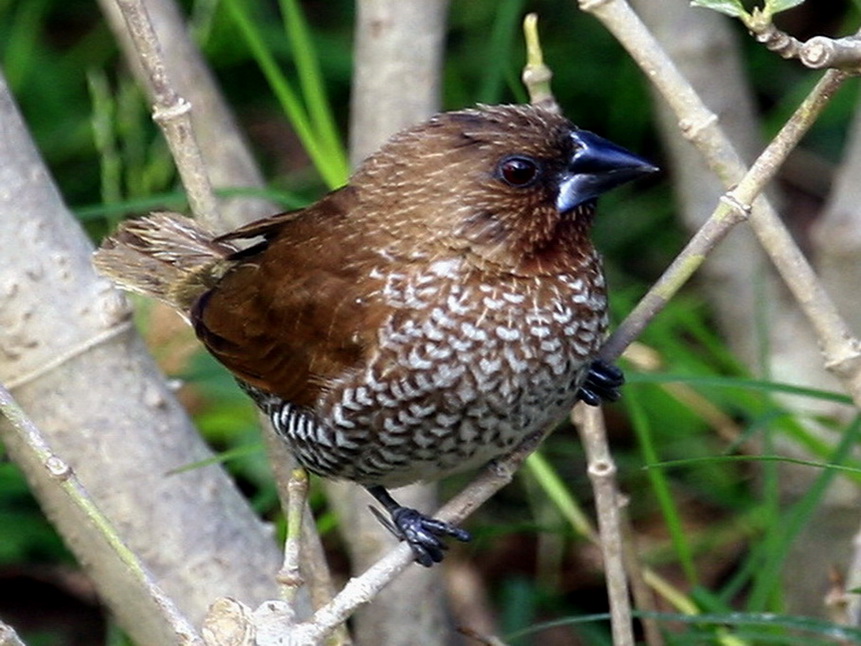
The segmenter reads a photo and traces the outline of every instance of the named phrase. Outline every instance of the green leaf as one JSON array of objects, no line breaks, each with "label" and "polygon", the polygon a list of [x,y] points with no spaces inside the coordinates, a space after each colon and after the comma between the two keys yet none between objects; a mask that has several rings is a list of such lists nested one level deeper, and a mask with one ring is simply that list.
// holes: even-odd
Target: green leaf
[{"label": "green leaf", "polygon": [[765,10],[772,15],[795,7],[803,3],[806,0],[767,0]]},{"label": "green leaf", "polygon": [[[691,6],[698,7],[707,8],[734,17],[742,17],[747,13],[739,0],[691,0]],[[791,2],[792,0],[784,0]]]}]

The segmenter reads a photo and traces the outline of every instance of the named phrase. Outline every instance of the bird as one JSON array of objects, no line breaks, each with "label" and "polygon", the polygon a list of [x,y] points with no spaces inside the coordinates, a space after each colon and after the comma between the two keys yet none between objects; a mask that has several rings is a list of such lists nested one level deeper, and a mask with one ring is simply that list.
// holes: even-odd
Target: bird
[{"label": "bird", "polygon": [[160,299],[184,315],[207,350],[230,371],[306,469],[323,477],[352,481],[364,487],[388,512],[387,518],[375,510],[388,529],[411,546],[415,561],[426,567],[443,560],[447,539],[470,540],[467,531],[398,503],[389,490],[475,468],[507,454],[528,437],[562,419],[578,400],[594,405],[618,399],[624,375],[597,354],[608,329],[607,292],[600,256],[589,238],[597,199],[605,191],[658,170],[647,160],[573,123],[553,110],[520,104],[476,107],[440,113],[393,136],[355,170],[348,183],[305,208],[275,215],[216,236],[183,215],[162,212],[127,221],[94,253],[95,268],[125,289]]}]

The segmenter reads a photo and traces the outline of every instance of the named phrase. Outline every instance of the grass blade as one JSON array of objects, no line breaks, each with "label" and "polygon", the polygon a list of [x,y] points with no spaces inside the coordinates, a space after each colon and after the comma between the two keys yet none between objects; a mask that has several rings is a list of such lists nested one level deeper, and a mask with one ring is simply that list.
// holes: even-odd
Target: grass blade
[{"label": "grass blade", "polygon": [[[758,571],[748,598],[748,609],[753,611],[764,610],[770,598],[781,585],[781,569],[787,557],[792,543],[804,526],[809,522],[838,471],[828,466],[816,479],[802,498],[789,509],[782,519],[772,525],[771,533],[777,538],[763,543],[759,551],[765,552],[762,556],[762,565]],[[857,416],[847,428],[829,461],[835,465],[840,464],[849,456],[861,437],[861,416]]]},{"label": "grass blade", "polygon": [[265,42],[258,26],[247,12],[245,3],[240,0],[226,0],[225,4],[231,17],[248,45],[267,81],[317,170],[330,188],[334,188],[343,184],[344,175],[342,166],[332,160],[324,143],[315,132],[306,108],[279,67],[271,51]]},{"label": "grass blade", "polygon": [[349,166],[342,141],[337,129],[329,101],[326,94],[318,58],[307,22],[296,0],[280,0],[280,4],[284,25],[295,61],[303,97],[312,124],[316,133],[330,157],[330,163],[335,168],[340,167],[341,179],[339,183],[345,182],[349,174]]},{"label": "grass blade", "polygon": [[[698,579],[691,548],[683,528],[679,511],[674,502],[667,477],[663,471],[653,469],[648,471],[650,481],[667,526],[676,554],[688,580],[693,585],[697,585]],[[624,398],[643,456],[645,464],[653,464],[658,461],[658,455],[649,420],[639,398],[636,388],[628,388]]]}]

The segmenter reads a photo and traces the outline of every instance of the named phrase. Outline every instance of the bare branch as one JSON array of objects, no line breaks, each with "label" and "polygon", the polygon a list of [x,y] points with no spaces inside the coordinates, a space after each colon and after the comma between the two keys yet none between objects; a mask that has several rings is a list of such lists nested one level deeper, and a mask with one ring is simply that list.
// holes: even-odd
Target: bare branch
[{"label": "bare branch", "polygon": [[[256,604],[275,590],[269,574],[277,569],[277,553],[268,530],[253,515],[225,473],[215,465],[168,477],[164,474],[212,457],[151,361],[147,359],[140,340],[128,331],[129,304],[105,282],[96,276],[89,261],[93,247],[61,199],[37,153],[4,82],[0,76],[0,186],[0,237],[8,241],[0,268],[0,382],[18,382],[13,395],[56,450],[66,460],[129,545],[193,624],[201,618],[212,597],[227,591]],[[28,479],[41,505],[98,587],[99,593],[127,630],[141,643],[169,643],[166,626],[149,595],[132,579],[102,538],[92,537],[89,528],[56,481],[8,423],[0,423],[3,442]]]},{"label": "bare branch", "polygon": [[277,580],[282,587],[282,598],[294,605],[298,590],[305,582],[300,571],[300,552],[301,542],[304,535],[303,529],[304,513],[307,504],[308,486],[308,474],[303,467],[295,467],[288,482],[289,496],[286,512],[287,534],[284,551],[284,559],[282,567],[277,576]]},{"label": "bare branch", "polygon": [[611,615],[613,642],[614,646],[633,646],[634,642],[631,611],[624,559],[625,553],[620,512],[621,501],[616,482],[616,468],[607,441],[601,408],[579,405],[574,411],[572,418],[578,429],[587,457],[587,472],[593,487],[601,540],[600,545],[603,557]]},{"label": "bare branch", "polygon": [[[174,0],[147,0],[146,9],[155,30],[164,59],[165,73],[178,92],[193,105],[191,117],[197,142],[200,146],[207,173],[215,188],[247,187],[263,189],[264,181],[253,154],[199,49],[191,36],[191,32]],[[154,94],[122,14],[115,0],[97,0],[124,54],[129,66],[153,102]],[[266,200],[247,197],[220,197],[218,213],[223,220],[214,230],[224,231],[276,212],[277,207]]]},{"label": "bare branch", "polygon": [[811,69],[837,69],[858,72],[861,67],[861,40],[856,36],[835,39],[823,36],[817,36],[803,42],[782,31],[772,23],[770,17],[765,17],[760,13],[745,22],[755,39],[771,51],[786,59],[796,59]]},{"label": "bare branch", "polygon": [[798,59],[803,46],[802,42],[779,29],[770,21],[762,24],[747,22],[748,26],[757,41],[763,44],[768,50],[773,52],[786,59]]},{"label": "bare branch", "polygon": [[116,0],[128,27],[128,31],[138,51],[139,59],[145,68],[155,101],[152,117],[162,128],[186,190],[192,213],[207,227],[215,229],[220,220],[217,210],[217,204],[201,153],[195,138],[190,115],[192,107],[188,101],[177,94],[167,76],[159,43],[142,0]]},{"label": "bare branch", "polygon": [[835,39],[819,36],[810,39],[804,43],[799,55],[801,62],[812,69],[834,68],[857,72],[861,66],[861,40],[857,36]]},{"label": "bare branch", "polygon": [[538,14],[532,13],[526,16],[523,22],[523,28],[527,49],[527,61],[522,73],[521,79],[529,93],[531,104],[539,106],[554,112],[560,112],[560,108],[552,92],[550,84],[552,77],[552,71],[544,62],[537,27]]}]

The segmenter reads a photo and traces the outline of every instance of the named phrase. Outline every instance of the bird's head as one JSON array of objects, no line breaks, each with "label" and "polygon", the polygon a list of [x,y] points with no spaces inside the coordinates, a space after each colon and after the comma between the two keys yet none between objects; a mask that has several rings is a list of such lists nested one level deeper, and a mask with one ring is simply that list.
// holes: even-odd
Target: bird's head
[{"label": "bird's head", "polygon": [[454,251],[483,266],[506,271],[557,272],[591,250],[588,235],[596,198],[607,190],[655,170],[649,162],[599,136],[580,129],[556,113],[530,105],[501,105],[444,113],[395,136],[360,167],[352,181],[372,217],[384,220],[378,223],[400,255],[437,257]]}]

